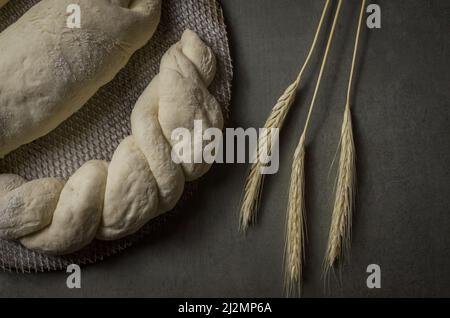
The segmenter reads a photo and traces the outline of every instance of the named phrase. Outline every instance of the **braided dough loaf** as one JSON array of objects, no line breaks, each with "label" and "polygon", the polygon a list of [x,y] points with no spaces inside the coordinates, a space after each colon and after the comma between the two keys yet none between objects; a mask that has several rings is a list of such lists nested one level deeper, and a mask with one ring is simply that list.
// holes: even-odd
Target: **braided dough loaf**
[{"label": "braided dough loaf", "polygon": [[223,128],[223,118],[220,106],[207,89],[216,74],[216,60],[210,48],[206,46],[194,32],[186,30],[180,41],[172,46],[164,56],[161,63],[160,72],[153,80],[137,102],[132,114],[132,136],[127,137],[117,148],[109,165],[103,161],[88,161],[64,185],[56,179],[45,179],[28,182],[15,175],[0,175],[0,238],[20,241],[27,248],[51,254],[68,254],[83,248],[96,237],[102,240],[115,240],[134,233],[150,220],[174,207],[182,195],[185,181],[200,178],[211,166],[207,164],[175,163],[172,159],[172,131],[177,128],[185,128],[192,132],[194,128],[194,120],[201,120],[204,128]]},{"label": "braided dough loaf", "polygon": [[[0,34],[0,158],[17,148],[47,134],[78,110],[104,85],[111,81],[126,64],[134,52],[145,44],[153,36],[160,19],[162,0],[43,0],[30,9],[23,17]],[[70,4],[79,4],[81,11],[81,28],[67,28],[67,9]]]}]

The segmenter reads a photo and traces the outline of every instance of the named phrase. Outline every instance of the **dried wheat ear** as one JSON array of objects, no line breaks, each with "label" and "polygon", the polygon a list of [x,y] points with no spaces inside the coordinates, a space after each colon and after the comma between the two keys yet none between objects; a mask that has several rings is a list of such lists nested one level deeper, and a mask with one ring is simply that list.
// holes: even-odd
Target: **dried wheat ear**
[{"label": "dried wheat ear", "polygon": [[324,262],[324,270],[326,274],[339,260],[343,260],[344,256],[348,253],[350,246],[352,227],[352,219],[355,200],[356,188],[356,154],[351,113],[351,106],[352,89],[362,27],[366,0],[362,0],[358,23],[348,84],[347,95],[341,132],[339,148],[340,154],[337,176],[335,200],[330,229],[327,249]]}]

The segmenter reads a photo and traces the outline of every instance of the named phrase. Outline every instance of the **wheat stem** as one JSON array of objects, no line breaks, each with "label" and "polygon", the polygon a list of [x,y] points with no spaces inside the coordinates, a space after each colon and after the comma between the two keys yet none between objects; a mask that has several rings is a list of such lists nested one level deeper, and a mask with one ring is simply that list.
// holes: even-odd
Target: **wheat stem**
[{"label": "wheat stem", "polygon": [[333,267],[336,262],[344,257],[344,255],[349,249],[351,238],[352,220],[352,216],[355,198],[356,172],[356,153],[353,132],[350,105],[356,60],[358,53],[359,43],[366,0],[362,0],[361,8],[356,36],[351,68],[348,85],[347,96],[341,133],[339,151],[340,149],[340,159],[338,167],[337,181],[335,199],[329,236],[327,249],[324,264],[326,273]]},{"label": "wheat stem", "polygon": [[334,19],[323,58],[319,74],[304,129],[294,155],[291,176],[286,223],[285,244],[284,267],[285,289],[288,296],[295,296],[300,295],[303,281],[303,266],[305,258],[305,254],[306,226],[305,222],[306,218],[305,195],[305,144],[308,127],[321,84],[322,79],[327,62],[329,53],[333,40],[337,23],[339,19],[342,4],[342,0],[339,0]]},{"label": "wheat stem", "polygon": [[332,27],[328,40],[323,59],[318,78],[311,103],[309,109],[306,122],[304,128],[303,134],[307,135],[306,134],[309,127],[310,122],[315,105],[320,88],[322,79],[327,62],[329,53],[333,40],[337,23],[339,19],[342,4],[342,0],[339,0],[334,19]]},{"label": "wheat stem", "polygon": [[295,95],[302,80],[304,72],[309,64],[313,54],[317,45],[318,39],[321,32],[330,2],[330,0],[326,0],[319,23],[317,27],[313,41],[305,61],[295,81],[289,86],[278,100],[265,124],[264,128],[266,128],[267,133],[260,136],[258,149],[257,152],[258,156],[255,161],[251,166],[247,175],[241,204],[240,217],[240,230],[244,232],[248,229],[249,225],[255,221],[264,181],[264,176],[261,172],[263,165],[260,160],[262,149],[266,149],[270,156],[272,145],[271,135],[269,129],[281,129],[288,113],[295,99]]},{"label": "wheat stem", "polygon": [[354,73],[356,66],[356,61],[358,54],[359,46],[361,31],[363,23],[364,12],[366,3],[366,0],[362,0],[362,3],[359,17],[357,31],[356,35],[354,48],[352,60],[351,69],[349,77],[348,87],[347,92],[346,107],[350,107],[350,102],[352,94],[353,83],[354,77]]}]

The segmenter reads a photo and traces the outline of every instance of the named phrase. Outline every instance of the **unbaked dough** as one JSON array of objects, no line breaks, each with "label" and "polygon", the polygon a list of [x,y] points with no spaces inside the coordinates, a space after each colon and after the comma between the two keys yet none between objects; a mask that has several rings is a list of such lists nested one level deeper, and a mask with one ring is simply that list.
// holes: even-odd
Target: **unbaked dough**
[{"label": "unbaked dough", "polygon": [[223,128],[223,116],[219,104],[207,89],[216,74],[216,61],[211,49],[192,31],[186,30],[179,42],[173,45],[163,57],[159,74],[152,81],[137,102],[131,117],[132,135],[123,140],[114,153],[111,163],[100,161],[89,161],[76,172],[64,186],[57,179],[45,179],[28,182],[15,175],[0,175],[0,238],[18,240],[27,248],[50,254],[66,254],[74,252],[89,244],[95,237],[102,240],[115,240],[134,233],[150,220],[172,209],[180,199],[186,180],[196,180],[209,170],[211,164],[199,163],[187,163],[177,164],[172,158],[173,141],[170,134],[173,129],[184,128],[192,132],[194,128],[194,120],[202,120],[204,128]]},{"label": "unbaked dough", "polygon": [[[40,179],[25,183],[0,197],[0,237],[6,239],[13,239],[31,234],[44,228],[50,224],[52,220],[52,215],[58,201],[60,193],[63,187],[64,183],[56,179],[49,178],[47,179]],[[0,180],[2,182],[7,180]]]},{"label": "unbaked dough", "polygon": [[41,231],[23,238],[21,241],[23,245],[31,249],[54,254],[66,254],[77,251],[91,242],[94,238],[101,219],[108,164],[102,161],[89,161],[78,170],[68,181],[64,187],[57,202],[50,225]]},{"label": "unbaked dough", "polygon": [[[160,19],[161,7],[161,0],[43,0],[34,6],[20,19],[0,34],[0,158],[22,145],[30,142],[47,134],[78,110],[95,94],[100,87],[111,81],[126,64],[133,53],[147,43],[155,31]],[[81,10],[81,28],[68,28],[67,23],[67,7],[71,4],[78,4]]]}]

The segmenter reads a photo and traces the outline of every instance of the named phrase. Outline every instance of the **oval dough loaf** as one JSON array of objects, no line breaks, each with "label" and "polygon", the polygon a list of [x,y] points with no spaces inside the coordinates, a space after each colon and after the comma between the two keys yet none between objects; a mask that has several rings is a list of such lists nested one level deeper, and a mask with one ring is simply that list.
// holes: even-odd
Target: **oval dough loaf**
[{"label": "oval dough loaf", "polygon": [[[30,9],[23,17],[0,34],[0,158],[17,148],[47,134],[78,110],[95,94],[100,87],[111,81],[126,64],[133,53],[144,45],[152,36],[160,20],[161,0],[43,0]],[[81,28],[67,28],[67,7],[71,4],[79,4],[81,11]]]}]

